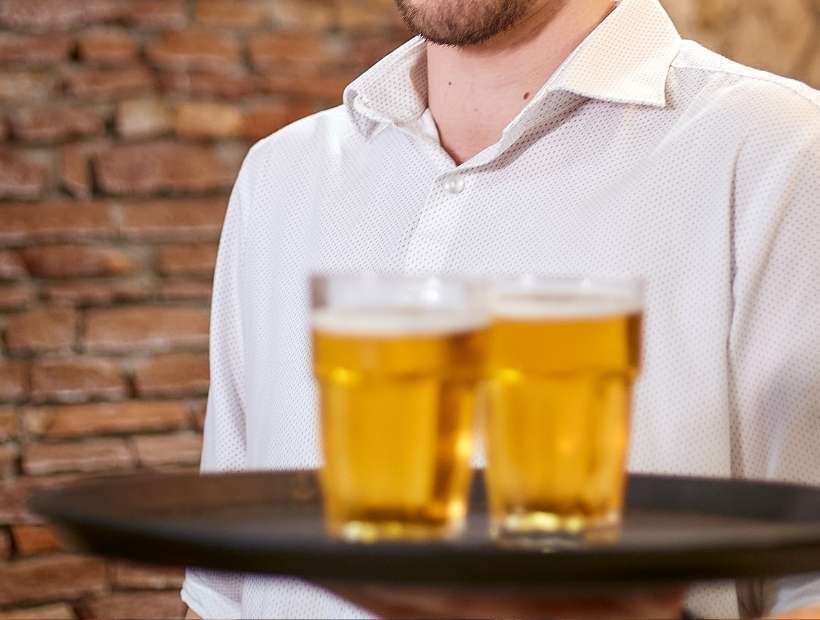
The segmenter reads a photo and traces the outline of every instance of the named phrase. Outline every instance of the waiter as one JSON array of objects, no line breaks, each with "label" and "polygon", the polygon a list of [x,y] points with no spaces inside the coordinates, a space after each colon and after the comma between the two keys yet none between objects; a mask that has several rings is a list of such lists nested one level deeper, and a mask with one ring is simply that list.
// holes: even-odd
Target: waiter
[{"label": "waiter", "polygon": [[[342,106],[299,121],[257,144],[248,155],[231,199],[219,252],[212,311],[211,378],[202,467],[206,471],[316,467],[319,463],[316,397],[310,370],[307,274],[314,270],[480,273],[528,272],[641,276],[647,282],[644,372],[636,389],[630,469],[642,472],[767,479],[820,485],[820,95],[805,85],[741,66],[682,38],[656,0],[396,0],[417,36],[348,86]],[[300,581],[190,571],[181,594],[194,615],[210,618],[361,617],[371,614],[462,615],[657,617],[678,613],[680,593],[647,590],[606,601],[461,597],[449,592],[370,589],[342,592],[350,601]],[[732,585],[693,588],[687,604],[707,617],[736,617],[742,613],[820,616],[820,583],[807,576],[736,588]]]}]

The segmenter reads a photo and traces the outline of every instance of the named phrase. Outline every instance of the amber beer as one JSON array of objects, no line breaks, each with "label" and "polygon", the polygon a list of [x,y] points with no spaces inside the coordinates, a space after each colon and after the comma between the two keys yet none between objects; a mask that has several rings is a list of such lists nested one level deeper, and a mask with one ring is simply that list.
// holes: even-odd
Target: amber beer
[{"label": "amber beer", "polygon": [[552,543],[575,542],[580,538],[607,540],[617,536],[624,490],[632,385],[640,366],[642,313],[639,285],[562,281],[555,283],[531,281],[524,287],[506,286],[495,297],[488,349],[487,479],[493,533],[502,538]]},{"label": "amber beer", "polygon": [[319,308],[313,315],[314,370],[319,385],[323,460],[322,482],[327,525],[332,535],[354,541],[389,539],[425,540],[458,535],[465,519],[473,440],[477,390],[486,335],[486,317],[463,308],[391,307],[357,306]]}]

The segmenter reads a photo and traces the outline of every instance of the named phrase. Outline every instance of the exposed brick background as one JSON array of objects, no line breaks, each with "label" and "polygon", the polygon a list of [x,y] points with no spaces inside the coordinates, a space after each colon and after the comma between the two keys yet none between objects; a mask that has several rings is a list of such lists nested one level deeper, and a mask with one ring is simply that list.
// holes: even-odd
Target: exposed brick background
[{"label": "exposed brick background", "polygon": [[[78,556],[61,544],[56,533],[26,511],[29,494],[89,475],[145,469],[190,469],[198,462],[208,382],[207,341],[209,296],[220,228],[230,187],[249,144],[295,119],[338,103],[343,86],[407,36],[389,0],[0,0],[0,620],[31,618],[145,618],[178,616],[181,571]],[[820,84],[820,0],[664,0],[684,33],[745,62]]]}]

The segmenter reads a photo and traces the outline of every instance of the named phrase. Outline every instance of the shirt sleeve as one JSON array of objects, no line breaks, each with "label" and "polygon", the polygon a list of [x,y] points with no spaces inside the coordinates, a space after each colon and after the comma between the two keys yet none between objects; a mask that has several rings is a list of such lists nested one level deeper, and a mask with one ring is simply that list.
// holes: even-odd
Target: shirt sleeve
[{"label": "shirt sleeve", "polygon": [[[733,474],[738,477],[820,485],[820,336],[820,111],[809,102],[804,106],[784,106],[776,110],[778,117],[746,144],[738,159],[735,195],[734,241],[733,318],[729,347]],[[760,612],[784,611],[807,605],[820,605],[820,575],[769,581],[757,591],[768,593],[756,602]]]},{"label": "shirt sleeve", "polygon": [[[218,472],[239,471],[246,468],[245,402],[244,391],[244,353],[241,316],[240,291],[242,240],[242,185],[246,174],[245,165],[231,196],[222,231],[215,271],[211,310],[210,341],[210,386],[207,404],[201,465],[201,472]],[[241,618],[240,598],[243,576],[188,568],[181,594],[183,601],[202,618]]]}]

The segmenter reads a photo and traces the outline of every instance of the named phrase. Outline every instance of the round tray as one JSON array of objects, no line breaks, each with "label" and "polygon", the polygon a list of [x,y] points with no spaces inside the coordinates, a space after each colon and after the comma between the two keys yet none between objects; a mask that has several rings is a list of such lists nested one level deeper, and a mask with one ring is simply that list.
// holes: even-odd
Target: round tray
[{"label": "round tray", "polygon": [[459,540],[433,544],[350,544],[329,539],[324,532],[320,493],[315,471],[202,475],[160,474],[90,481],[36,495],[30,504],[35,511],[59,525],[78,548],[101,554],[150,562],[302,577],[317,580],[358,580],[434,584],[591,586],[640,581],[675,581],[779,575],[820,570],[820,489],[771,483],[640,475],[630,476],[623,534],[620,542],[609,546],[584,546],[574,549],[548,552],[500,547],[488,537],[482,477],[476,476],[467,531]]}]

